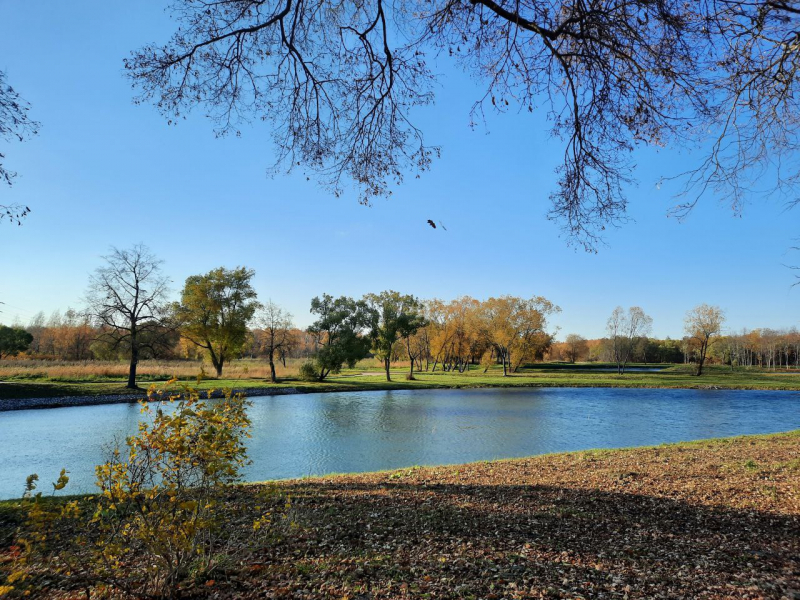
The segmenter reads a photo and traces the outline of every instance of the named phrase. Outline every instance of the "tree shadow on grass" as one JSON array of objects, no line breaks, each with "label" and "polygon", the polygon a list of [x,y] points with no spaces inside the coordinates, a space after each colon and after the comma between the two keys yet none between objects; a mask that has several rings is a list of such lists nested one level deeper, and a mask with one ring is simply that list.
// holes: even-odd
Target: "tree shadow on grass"
[{"label": "tree shadow on grass", "polygon": [[542,486],[429,484],[402,482],[363,484],[331,482],[295,483],[283,488],[292,498],[291,518],[300,525],[250,567],[257,576],[238,583],[238,594],[270,589],[270,595],[322,597],[421,597],[476,598],[536,597],[633,598],[800,598],[800,521],[799,516],[705,506],[667,498],[616,492]]}]

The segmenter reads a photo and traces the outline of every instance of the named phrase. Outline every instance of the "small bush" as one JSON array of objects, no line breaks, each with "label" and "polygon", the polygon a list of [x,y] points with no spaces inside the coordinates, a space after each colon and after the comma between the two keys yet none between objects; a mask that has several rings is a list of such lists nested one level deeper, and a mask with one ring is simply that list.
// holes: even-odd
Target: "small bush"
[{"label": "small bush", "polygon": [[304,381],[317,381],[319,378],[319,373],[314,363],[310,361],[307,361],[300,365],[299,372],[299,378]]},{"label": "small bush", "polygon": [[[26,482],[25,502],[29,504],[27,525],[16,546],[24,549],[6,591],[26,582],[35,591],[37,576],[42,570],[68,579],[75,588],[115,590],[134,597],[164,597],[178,595],[187,582],[205,579],[213,572],[242,558],[242,554],[254,547],[252,535],[265,535],[272,513],[259,514],[248,534],[234,534],[230,528],[231,508],[228,499],[244,465],[248,464],[245,445],[250,422],[247,416],[248,401],[241,395],[228,392],[223,401],[208,403],[201,401],[196,391],[187,389],[182,395],[172,396],[141,424],[138,435],[127,438],[127,453],[116,449],[108,461],[96,468],[99,493],[80,502],[56,503],[43,500],[40,493],[32,494],[38,478],[33,474]],[[62,471],[53,491],[64,489],[68,481],[67,471]],[[142,403],[144,414],[153,411],[147,403]]]}]

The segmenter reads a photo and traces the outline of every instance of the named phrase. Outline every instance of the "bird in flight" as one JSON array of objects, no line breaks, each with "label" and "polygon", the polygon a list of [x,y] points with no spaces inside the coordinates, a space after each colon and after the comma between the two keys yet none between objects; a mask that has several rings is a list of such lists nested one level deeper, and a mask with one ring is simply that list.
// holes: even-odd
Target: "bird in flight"
[{"label": "bird in flight", "polygon": [[[437,227],[436,223],[432,220],[428,219],[427,222],[433,229],[436,229]],[[443,230],[447,231],[447,228],[443,225],[441,221],[439,221],[439,225]]]}]

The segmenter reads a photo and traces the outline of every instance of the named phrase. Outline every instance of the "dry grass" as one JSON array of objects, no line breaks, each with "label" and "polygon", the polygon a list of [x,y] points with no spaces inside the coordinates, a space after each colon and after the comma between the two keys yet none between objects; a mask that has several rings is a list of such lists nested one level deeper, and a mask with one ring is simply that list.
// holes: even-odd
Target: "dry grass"
[{"label": "dry grass", "polygon": [[[0,378],[19,380],[45,380],[61,382],[69,382],[119,380],[126,378],[128,373],[128,363],[115,361],[53,361],[29,360],[0,360]],[[215,369],[209,364],[201,361],[145,360],[138,364],[138,378],[142,381],[155,380],[164,380],[176,377],[183,380],[196,378],[204,369],[206,377],[212,377]],[[224,375],[226,379],[262,379],[269,378],[270,372],[268,361],[261,359],[244,359],[234,361],[224,366]],[[276,363],[277,376],[282,378],[296,376],[301,361],[297,359],[287,360],[286,368],[280,363]]]},{"label": "dry grass", "polygon": [[[55,382],[99,382],[113,380],[124,380],[128,374],[128,363],[121,361],[102,361],[96,360],[76,361],[43,360],[31,359],[5,359],[0,362],[0,379],[23,380],[45,380]],[[213,367],[208,361],[194,360],[144,360],[139,363],[137,371],[138,379],[142,381],[160,381],[176,377],[182,380],[195,379],[204,369],[205,377],[211,378],[215,375]],[[268,360],[260,358],[235,360],[225,364],[223,375],[226,380],[268,379],[270,375]],[[276,362],[276,373],[279,378],[295,378],[304,359],[288,359],[285,368],[281,362]],[[375,359],[364,359],[355,365],[355,371],[383,371],[383,364]],[[409,365],[408,361],[392,364],[393,369],[406,369]]]}]

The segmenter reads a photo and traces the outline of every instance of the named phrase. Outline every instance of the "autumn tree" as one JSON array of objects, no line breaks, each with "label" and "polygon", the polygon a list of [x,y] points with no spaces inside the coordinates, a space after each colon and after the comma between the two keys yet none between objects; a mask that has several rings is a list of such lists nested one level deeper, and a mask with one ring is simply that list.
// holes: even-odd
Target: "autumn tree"
[{"label": "autumn tree", "polygon": [[[78,311],[68,307],[61,319],[60,326],[53,331],[53,341],[56,356],[69,360],[87,360],[95,357],[91,344],[98,339],[103,339],[103,332],[98,328],[93,326],[91,316],[84,311]],[[126,348],[119,348],[125,352]]]},{"label": "autumn tree", "polygon": [[626,220],[627,197],[624,192],[635,173],[630,155],[638,146],[693,145],[703,141],[708,151],[687,178],[688,206],[706,190],[724,192],[737,210],[753,179],[774,174],[779,188],[798,184],[796,151],[800,145],[800,99],[796,38],[800,14],[794,3],[770,0],[697,0],[604,0],[539,2],[532,0],[368,0],[353,3],[244,0],[196,2],[173,1],[176,30],[169,42],[141,47],[124,64],[138,91],[137,102],[154,102],[169,120],[200,107],[214,120],[219,133],[237,132],[240,125],[254,119],[271,124],[277,157],[276,165],[316,172],[322,183],[340,194],[349,179],[362,188],[362,201],[390,192],[391,183],[428,168],[440,149],[427,145],[415,121],[414,107],[432,104],[438,80],[434,57],[449,56],[479,83],[471,121],[482,122],[485,111],[546,113],[552,124],[552,134],[563,143],[551,214],[575,240],[592,250],[606,225]]},{"label": "autumn tree", "polygon": [[587,340],[582,336],[578,334],[568,334],[565,339],[565,344],[566,354],[569,361],[574,364],[579,357],[584,356],[588,353],[588,347]]},{"label": "autumn tree", "polygon": [[322,381],[331,373],[338,373],[344,364],[351,366],[368,355],[372,341],[372,330],[377,322],[377,315],[364,300],[356,300],[345,296],[334,298],[327,294],[312,299],[310,312],[318,317],[308,328],[308,332],[314,336],[316,348],[314,356],[318,379]]},{"label": "autumn tree", "polygon": [[422,372],[422,362],[425,361],[425,370],[428,370],[431,353],[430,336],[430,330],[427,322],[413,334],[405,338],[405,347],[407,356],[411,364],[410,367],[412,370],[415,363],[418,372]]},{"label": "autumn tree", "polygon": [[482,355],[489,346],[489,342],[484,331],[485,325],[479,314],[481,303],[477,300],[468,296],[463,296],[446,303],[439,300],[428,301],[427,312],[431,324],[430,345],[434,361],[433,372],[440,362],[444,371],[456,369],[461,373],[468,368],[471,360]]},{"label": "autumn tree", "polygon": [[242,267],[231,269],[220,267],[202,275],[195,275],[187,278],[181,294],[181,301],[174,306],[174,314],[182,335],[194,344],[207,352],[218,377],[222,377],[223,365],[240,351],[247,341],[248,325],[259,306],[256,299],[257,295],[251,283],[255,274],[253,270]]},{"label": "autumn tree", "polygon": [[17,327],[9,327],[4,325],[0,325],[0,359],[16,355],[27,350],[30,346],[33,340],[33,336],[24,329]]},{"label": "autumn tree", "polygon": [[292,328],[293,330],[292,315],[269,299],[256,313],[255,324],[260,333],[260,345],[263,352],[267,355],[270,368],[270,378],[273,383],[277,381],[275,366],[275,358],[276,352],[279,356],[285,353],[293,342]]},{"label": "autumn tree", "polygon": [[687,312],[684,322],[685,333],[697,346],[697,365],[695,374],[700,377],[705,362],[709,347],[721,333],[721,329],[725,319],[724,313],[719,307],[702,304]]},{"label": "autumn tree", "polygon": [[378,318],[372,330],[373,340],[372,348],[377,357],[383,360],[387,382],[391,381],[390,366],[393,352],[396,344],[399,340],[403,340],[411,363],[409,377],[413,378],[414,355],[411,349],[410,339],[425,323],[422,301],[411,295],[403,295],[395,291],[385,291],[378,294],[368,294],[363,298]]},{"label": "autumn tree", "polygon": [[430,345],[430,351],[433,361],[433,372],[435,372],[438,364],[443,358],[452,337],[452,329],[448,315],[448,308],[445,302],[436,298],[426,301],[426,315],[428,320],[428,324]]},{"label": "autumn tree", "polygon": [[503,375],[507,376],[509,367],[512,363],[512,355],[517,355],[517,367],[526,358],[531,360],[535,350],[544,340],[542,336],[547,325],[547,317],[560,309],[542,296],[528,299],[511,296],[502,296],[497,298],[493,297],[482,303],[480,309],[485,326],[486,335],[503,367]]},{"label": "autumn tree", "polygon": [[[0,139],[9,142],[13,140],[22,141],[38,133],[39,123],[30,119],[28,113],[30,108],[28,103],[7,83],[5,71],[0,70]],[[30,211],[29,207],[16,204],[10,205],[0,204],[0,221],[7,219],[18,224]],[[17,174],[4,166],[5,155],[0,151],[0,183],[4,182],[10,186]]]},{"label": "autumn tree", "polygon": [[112,247],[110,254],[103,257],[105,263],[91,275],[87,295],[88,312],[102,330],[102,338],[114,349],[124,349],[129,359],[128,388],[136,389],[136,372],[143,346],[154,347],[165,342],[161,334],[168,329],[167,297],[169,280],[161,271],[162,261],[156,258],[146,246],[139,244],[129,249],[120,250]]},{"label": "autumn tree", "polygon": [[624,374],[626,366],[631,357],[635,345],[640,338],[649,334],[652,328],[652,319],[639,307],[630,307],[627,312],[619,305],[612,313],[607,322],[607,331],[613,346],[613,354],[619,374]]}]

